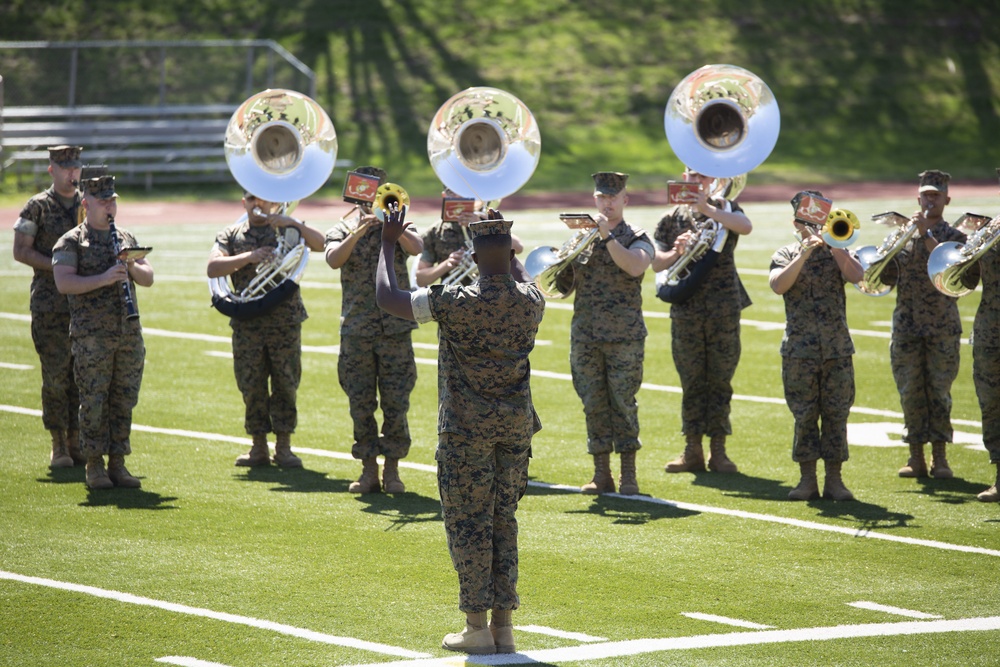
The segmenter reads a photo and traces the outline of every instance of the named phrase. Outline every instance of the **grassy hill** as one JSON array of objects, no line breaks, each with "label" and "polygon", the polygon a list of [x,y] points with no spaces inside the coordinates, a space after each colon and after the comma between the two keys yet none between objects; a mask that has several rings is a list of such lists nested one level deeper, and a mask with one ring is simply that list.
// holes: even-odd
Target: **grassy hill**
[{"label": "grassy hill", "polygon": [[[463,0],[444,3],[413,0],[356,2],[308,0],[150,3],[134,0],[115,2],[113,12],[81,12],[76,1],[48,0],[40,10],[36,3],[17,0],[0,11],[2,39],[123,39],[274,38],[319,73],[318,99],[334,120],[341,142],[340,157],[388,166],[391,177],[418,194],[431,194],[440,186],[426,159],[427,122],[445,99],[468,86],[491,85],[514,93],[532,109],[542,130],[542,162],[526,190],[568,190],[588,188],[591,170],[614,169],[631,172],[635,188],[654,187],[681,169],[663,133],[662,112],[672,88],[689,72],[707,63],[733,63],[754,71],[773,89],[782,111],[782,131],[775,151],[753,177],[762,181],[909,179],[926,167],[944,168],[961,179],[991,179],[1000,161],[1000,40],[998,3],[961,0],[945,5],[927,0],[846,0],[806,3],[784,0],[707,0],[698,3],[639,0],[626,4],[580,0],[509,0],[491,3]],[[174,90],[197,89],[197,72],[189,72],[191,80],[172,82]]]}]

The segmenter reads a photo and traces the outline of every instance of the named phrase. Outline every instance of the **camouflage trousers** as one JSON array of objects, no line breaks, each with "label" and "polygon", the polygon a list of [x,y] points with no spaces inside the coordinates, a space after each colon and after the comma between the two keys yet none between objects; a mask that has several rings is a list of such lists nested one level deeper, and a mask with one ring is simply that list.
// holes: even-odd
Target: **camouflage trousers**
[{"label": "camouflage trousers", "polygon": [[708,318],[676,318],[671,320],[671,337],[672,355],[682,386],[682,432],[686,435],[707,435],[711,437],[731,434],[730,405],[733,393],[732,382],[741,354],[741,345],[739,312],[730,317]]},{"label": "camouflage trousers", "polygon": [[451,433],[441,433],[435,457],[438,467],[438,482],[449,551],[459,580],[459,610],[468,613],[478,613],[492,609],[511,610],[519,608],[519,599],[516,590],[518,575],[518,527],[515,515],[519,502],[527,487],[528,464],[531,452],[530,441],[520,442],[474,440]]},{"label": "camouflage trousers", "polygon": [[891,365],[904,416],[905,431],[902,440],[907,443],[922,444],[929,442],[952,442],[953,433],[950,417],[952,404],[950,389],[959,372],[960,352],[960,336],[907,336],[894,333],[890,346]]},{"label": "camouflage trousers", "polygon": [[855,392],[853,357],[847,356],[828,360],[782,357],[782,377],[786,402],[795,419],[792,458],[794,462],[804,462],[822,459],[832,461],[848,461],[847,423]]},{"label": "camouflage trousers", "polygon": [[81,449],[86,456],[113,454],[131,454],[130,437],[133,409],[137,403],[144,368],[145,348],[141,335],[134,334],[75,337],[71,340],[75,374],[80,394],[79,423],[80,430],[79,439]]},{"label": "camouflage trousers", "polygon": [[69,335],[70,316],[68,312],[64,313],[32,312],[31,321],[31,333],[34,346],[40,361],[42,380],[41,396],[43,425],[46,430],[74,430],[78,429],[79,394],[74,375],[72,349],[72,344]]},{"label": "camouflage trousers", "polygon": [[571,366],[573,385],[583,404],[588,438],[587,449],[589,454],[636,451],[640,448],[638,410],[636,395],[642,383],[644,354],[644,340],[619,342],[571,343]]},{"label": "camouflage trousers", "polygon": [[983,443],[989,453],[991,463],[1000,463],[1000,348],[973,345],[973,379],[982,415]]},{"label": "camouflage trousers", "polygon": [[[346,336],[341,338],[338,365],[338,376],[340,385],[347,395],[353,426],[354,443],[351,455],[358,459],[371,458],[380,454],[392,458],[404,458],[408,453],[411,442],[407,417],[410,395],[416,383],[416,369],[410,331],[401,334],[372,337]],[[375,413],[380,403],[383,417],[382,434],[380,439]]]},{"label": "camouflage trousers", "polygon": [[297,323],[280,326],[249,326],[245,323],[234,328],[232,337],[235,378],[245,404],[245,429],[248,434],[293,433],[297,424],[296,396],[301,376],[301,324]]}]

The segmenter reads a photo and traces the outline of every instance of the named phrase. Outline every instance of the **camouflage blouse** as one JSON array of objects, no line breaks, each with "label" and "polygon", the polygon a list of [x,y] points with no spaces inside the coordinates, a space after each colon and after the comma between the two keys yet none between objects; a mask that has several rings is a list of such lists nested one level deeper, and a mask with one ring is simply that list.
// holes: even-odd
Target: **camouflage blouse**
[{"label": "camouflage blouse", "polygon": [[[57,198],[54,188],[50,188],[34,196],[24,206],[14,227],[14,231],[33,237],[33,248],[39,253],[51,257],[53,248],[60,237],[70,230],[77,226],[77,217],[81,199],[79,192],[74,195],[70,208],[66,208]],[[51,271],[35,269],[30,290],[30,311],[36,312],[67,313],[69,309],[67,297],[58,292]]]},{"label": "camouflage blouse", "polygon": [[[962,326],[956,299],[939,292],[930,280],[927,269],[930,252],[922,238],[912,238],[897,255],[898,267],[896,306],[893,313],[892,329],[894,333],[919,336],[946,335],[961,336]],[[939,243],[949,241],[964,243],[967,236],[943,220],[931,228],[931,233]]]},{"label": "camouflage blouse", "polygon": [[[459,223],[442,221],[428,230],[423,236],[424,248],[419,260],[431,265],[436,265],[448,258],[451,253],[466,247],[467,242],[463,228]],[[464,284],[469,285],[474,279],[465,278]]]}]

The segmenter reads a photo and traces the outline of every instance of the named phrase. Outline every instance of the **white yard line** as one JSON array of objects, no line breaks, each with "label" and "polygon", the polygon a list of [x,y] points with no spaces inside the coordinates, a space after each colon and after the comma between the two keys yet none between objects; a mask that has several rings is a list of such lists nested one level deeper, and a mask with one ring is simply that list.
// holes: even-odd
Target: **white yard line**
[{"label": "white yard line", "polygon": [[939,615],[929,614],[922,612],[864,601],[859,601],[848,603],[848,605],[856,608],[887,613],[917,619],[939,619],[944,617]]},{"label": "white yard line", "polygon": [[156,659],[155,662],[176,665],[183,667],[231,667],[225,664],[200,660],[191,657],[177,656],[167,656]]},{"label": "white yard line", "polygon": [[523,626],[515,626],[515,629],[524,632],[549,636],[583,642],[606,642],[607,638],[593,636],[582,633],[564,631],[544,626],[532,625],[525,625]]},{"label": "white yard line", "polygon": [[369,651],[386,655],[411,658],[427,658],[428,654],[388,645],[349,637],[336,636],[261,619],[188,606],[95,587],[43,578],[22,575],[0,570],[0,579],[84,594],[125,603],[156,608],[167,611],[247,626],[322,643]]},{"label": "white yard line", "polygon": [[32,370],[34,367],[30,365],[14,363],[10,363],[0,362],[0,369],[17,370]]},{"label": "white yard line", "polygon": [[743,620],[721,616],[696,612],[681,612],[681,615],[689,618],[739,627],[750,629],[762,630],[771,629],[773,626],[764,625]]}]

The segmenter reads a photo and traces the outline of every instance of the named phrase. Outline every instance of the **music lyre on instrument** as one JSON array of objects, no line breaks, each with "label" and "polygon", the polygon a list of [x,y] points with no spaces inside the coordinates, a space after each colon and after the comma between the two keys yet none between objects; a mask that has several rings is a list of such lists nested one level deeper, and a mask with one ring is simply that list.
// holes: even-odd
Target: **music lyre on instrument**
[{"label": "music lyre on instrument", "polygon": [[[326,182],[334,168],[338,146],[335,129],[328,115],[316,102],[301,93],[284,89],[268,89],[252,96],[242,103],[233,114],[225,131],[224,150],[228,166],[234,178],[246,191],[263,200],[282,204],[280,210],[284,214],[291,213],[298,201],[312,194]],[[309,250],[296,229],[289,227],[277,233],[278,245],[271,261],[259,264],[257,275],[246,289],[236,293],[228,276],[208,279],[213,306],[222,313],[236,319],[251,319],[268,312],[294,293],[308,260]]]}]

